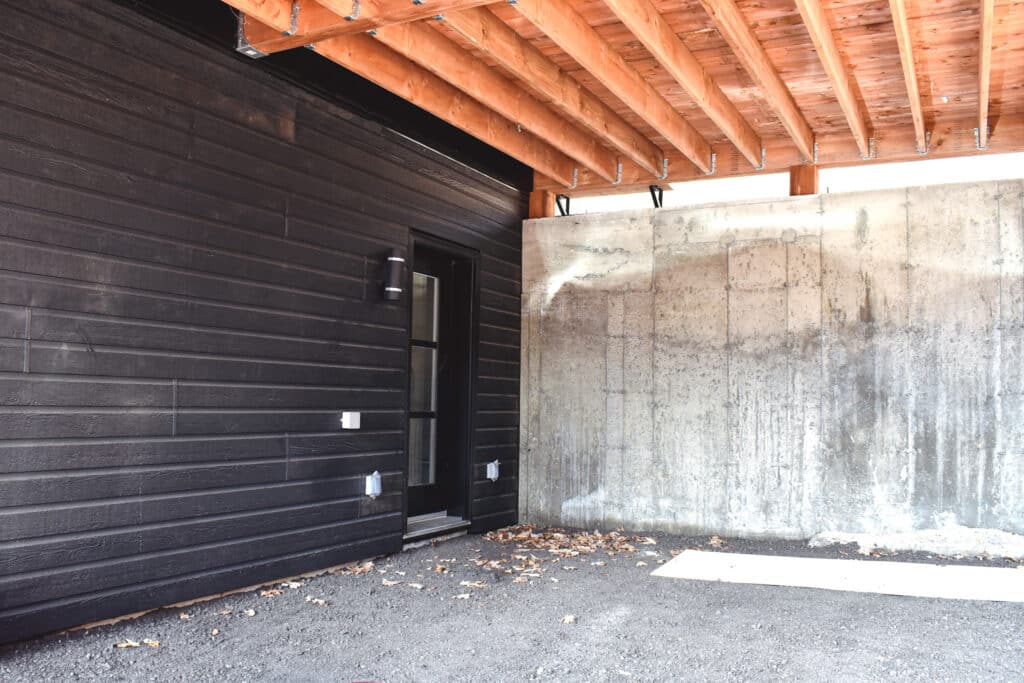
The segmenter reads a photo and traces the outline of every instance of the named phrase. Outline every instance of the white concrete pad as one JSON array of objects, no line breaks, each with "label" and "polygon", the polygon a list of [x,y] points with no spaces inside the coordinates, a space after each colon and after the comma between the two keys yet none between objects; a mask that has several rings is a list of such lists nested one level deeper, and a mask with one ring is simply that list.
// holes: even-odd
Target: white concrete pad
[{"label": "white concrete pad", "polygon": [[653,572],[654,576],[708,581],[816,588],[820,589],[948,599],[1024,602],[1024,569],[858,560],[828,559],[712,552],[687,550]]}]

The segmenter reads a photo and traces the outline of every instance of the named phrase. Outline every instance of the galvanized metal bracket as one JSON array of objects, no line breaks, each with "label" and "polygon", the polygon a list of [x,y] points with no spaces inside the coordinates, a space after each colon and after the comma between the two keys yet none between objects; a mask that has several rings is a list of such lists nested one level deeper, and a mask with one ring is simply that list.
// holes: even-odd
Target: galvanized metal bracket
[{"label": "galvanized metal bracket", "polygon": [[[988,149],[988,145],[982,146],[981,141],[980,131],[980,127],[973,128],[976,149],[983,151]],[[986,133],[987,131],[986,140],[987,140],[991,133],[990,129],[986,125]]]},{"label": "galvanized metal bracket", "polygon": [[293,1],[290,20],[290,28],[282,32],[284,36],[291,36],[296,34],[298,30],[298,22],[300,7],[298,0]]},{"label": "galvanized metal bracket", "polygon": [[716,161],[717,157],[716,153],[712,152],[710,159],[710,166],[709,170],[705,172],[705,176],[711,176],[715,174],[716,170]]},{"label": "galvanized metal bracket", "polygon": [[872,159],[876,157],[875,140],[872,136],[869,139],[868,152],[867,156],[862,155],[859,157],[863,160],[868,160]]},{"label": "galvanized metal bracket", "polygon": [[573,172],[573,184],[567,189],[573,190],[577,188],[579,179],[579,171],[578,167],[574,167]]},{"label": "galvanized metal bracket", "polygon": [[760,165],[754,166],[754,171],[762,171],[766,166],[766,150],[763,146],[761,149],[761,161]]},{"label": "galvanized metal bracket", "polygon": [[617,185],[621,184],[623,177],[623,165],[620,160],[617,165],[616,179],[612,183],[613,185]]},{"label": "galvanized metal bracket", "polygon": [[258,59],[267,56],[267,54],[253,47],[248,41],[245,36],[244,28],[245,14],[240,14],[238,21],[238,25],[236,39],[236,51],[249,57],[254,59]]},{"label": "galvanized metal bracket", "polygon": [[930,151],[930,146],[931,132],[926,130],[925,135],[925,144],[923,150],[917,146],[915,140],[915,149],[918,154],[922,156],[927,155]]},{"label": "galvanized metal bracket", "polygon": [[816,140],[813,144],[812,151],[812,155],[813,155],[811,159],[806,159],[802,162],[805,164],[817,165],[818,161],[818,152],[819,148]]},{"label": "galvanized metal bracket", "polygon": [[360,0],[353,0],[353,6],[352,11],[350,14],[343,17],[346,21],[354,21],[358,19],[361,13]]},{"label": "galvanized metal bracket", "polygon": [[662,167],[662,174],[657,178],[660,180],[666,180],[669,172],[668,168],[669,162],[668,157],[663,158]]}]

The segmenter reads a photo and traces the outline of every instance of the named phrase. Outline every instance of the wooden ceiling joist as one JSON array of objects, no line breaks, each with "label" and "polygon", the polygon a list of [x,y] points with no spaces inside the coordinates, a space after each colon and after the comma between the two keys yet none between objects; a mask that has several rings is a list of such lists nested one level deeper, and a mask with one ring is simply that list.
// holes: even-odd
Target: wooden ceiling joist
[{"label": "wooden ceiling joist", "polygon": [[495,0],[426,0],[419,3],[407,0],[223,0],[251,19],[242,23],[239,50],[251,56],[260,56],[307,45],[336,36],[359,34],[385,26],[429,19],[440,13],[471,8],[493,3]]},{"label": "wooden ceiling joist", "polygon": [[806,162],[814,161],[814,133],[798,107],[790,91],[771,62],[767,53],[734,0],[701,0],[701,4],[736,57],[760,89],[762,95],[775,112],[783,126]]},{"label": "wooden ceiling joist", "polygon": [[603,0],[618,18],[672,76],[754,167],[760,168],[763,162],[761,142],[759,137],[713,79],[649,0]]},{"label": "wooden ceiling joist", "polygon": [[660,148],[640,133],[609,107],[556,65],[528,41],[524,39],[485,7],[444,14],[441,18],[445,24],[474,46],[491,57],[525,84],[600,138],[656,177],[662,174],[665,155]]},{"label": "wooden ceiling joist", "polygon": [[826,15],[819,0],[794,0],[797,8],[842,110],[862,156],[866,158],[871,156],[870,132],[858,101]]},{"label": "wooden ceiling joist", "polygon": [[994,20],[994,0],[980,0],[980,35],[979,58],[978,91],[978,118],[977,145],[979,149],[987,149],[989,134],[989,104],[991,80],[992,51]]},{"label": "wooden ceiling joist", "polygon": [[561,185],[559,189],[575,187],[578,175],[574,161],[550,145],[529,133],[520,131],[515,124],[421,67],[411,62],[369,36],[354,35],[317,42],[313,48],[316,52],[401,97],[415,103],[420,107],[549,177]]},{"label": "wooden ceiling joist", "polygon": [[437,31],[423,23],[408,23],[380,28],[373,33],[374,37],[407,59],[430,71],[440,78],[507,118],[520,125],[610,183],[617,183],[622,171],[617,155],[598,143],[596,137],[576,126],[536,99],[525,90],[496,72]]},{"label": "wooden ceiling joist", "polygon": [[692,125],[611,46],[572,6],[567,0],[516,0],[513,7],[612,92],[703,172],[708,173],[713,171],[711,146]]},{"label": "wooden ceiling joist", "polygon": [[915,131],[915,148],[919,153],[924,154],[928,152],[928,143],[924,117],[917,77],[910,31],[905,4],[905,0],[889,0],[889,4],[898,45],[904,78]]}]

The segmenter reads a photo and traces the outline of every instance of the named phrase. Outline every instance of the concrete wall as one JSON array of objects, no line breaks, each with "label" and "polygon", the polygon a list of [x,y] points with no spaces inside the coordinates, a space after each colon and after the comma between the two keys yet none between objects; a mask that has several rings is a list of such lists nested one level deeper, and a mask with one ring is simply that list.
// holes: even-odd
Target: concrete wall
[{"label": "concrete wall", "polygon": [[540,523],[804,538],[821,530],[896,531],[930,527],[945,520],[1024,533],[1024,182],[1014,181],[809,197],[672,210],[651,210],[528,221],[524,232],[521,518]]}]

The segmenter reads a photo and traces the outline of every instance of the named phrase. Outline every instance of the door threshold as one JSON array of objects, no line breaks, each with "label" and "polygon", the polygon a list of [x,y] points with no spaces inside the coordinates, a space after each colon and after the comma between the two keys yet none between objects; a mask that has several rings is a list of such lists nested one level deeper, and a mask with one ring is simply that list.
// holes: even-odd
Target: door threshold
[{"label": "door threshold", "polygon": [[420,540],[465,529],[470,526],[470,522],[459,517],[448,515],[447,510],[407,518],[407,531],[403,538],[405,542]]}]

